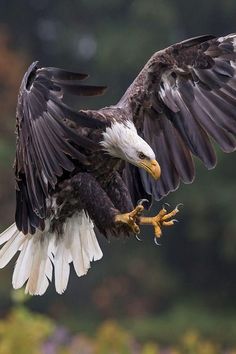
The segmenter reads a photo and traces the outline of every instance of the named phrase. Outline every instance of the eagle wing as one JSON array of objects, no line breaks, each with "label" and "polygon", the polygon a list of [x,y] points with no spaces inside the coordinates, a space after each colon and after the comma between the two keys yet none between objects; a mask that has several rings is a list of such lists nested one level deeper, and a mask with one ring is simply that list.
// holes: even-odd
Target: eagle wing
[{"label": "eagle wing", "polygon": [[154,54],[128,89],[118,104],[127,111],[127,116],[131,117],[140,135],[148,142],[155,152],[158,161],[162,170],[162,176],[158,182],[152,180],[146,172],[142,170],[133,171],[128,165],[125,170],[125,177],[131,190],[143,189],[157,200],[178,188],[180,182],[189,183],[193,181],[195,173],[192,155],[198,157],[209,170],[216,165],[216,157],[211,138],[217,142],[223,151],[228,152],[235,150],[236,144],[236,33],[227,36],[218,38],[211,36],[203,36],[190,39],[171,46]]},{"label": "eagle wing", "polygon": [[46,215],[46,202],[50,189],[54,189],[58,178],[66,171],[71,171],[75,168],[73,160],[76,160],[82,164],[87,164],[86,156],[80,151],[81,147],[92,150],[98,148],[97,144],[68,127],[64,119],[72,120],[82,127],[101,128],[104,123],[83,112],[74,111],[61,101],[64,93],[70,93],[80,95],[95,95],[102,94],[105,88],[98,86],[88,86],[79,84],[78,80],[84,79],[88,75],[69,72],[55,68],[38,68],[36,61],[29,68],[23,78],[19,93],[16,116],[17,120],[16,127],[17,141],[15,167],[16,187],[16,224],[19,230],[25,234],[29,233],[33,234],[36,228],[43,229]]}]

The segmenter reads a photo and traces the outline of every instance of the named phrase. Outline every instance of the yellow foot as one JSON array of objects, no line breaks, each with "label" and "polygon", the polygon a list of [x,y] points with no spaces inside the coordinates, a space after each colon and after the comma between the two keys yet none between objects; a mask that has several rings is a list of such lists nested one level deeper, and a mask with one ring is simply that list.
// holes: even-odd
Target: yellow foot
[{"label": "yellow foot", "polygon": [[183,204],[178,204],[175,208],[175,209],[170,212],[167,211],[163,205],[163,207],[157,215],[153,217],[140,217],[138,222],[142,225],[146,224],[147,225],[151,225],[154,227],[155,239],[160,237],[162,234],[162,227],[165,226],[172,226],[178,220],[174,219],[170,219],[173,218],[179,211],[179,206]]},{"label": "yellow foot", "polygon": [[140,229],[136,222],[138,217],[139,219],[142,212],[144,209],[143,205],[139,204],[141,205],[137,205],[137,207],[132,211],[128,213],[121,214],[117,214],[115,217],[115,222],[118,223],[123,223],[129,225],[129,226],[135,234],[138,234],[140,231]]}]

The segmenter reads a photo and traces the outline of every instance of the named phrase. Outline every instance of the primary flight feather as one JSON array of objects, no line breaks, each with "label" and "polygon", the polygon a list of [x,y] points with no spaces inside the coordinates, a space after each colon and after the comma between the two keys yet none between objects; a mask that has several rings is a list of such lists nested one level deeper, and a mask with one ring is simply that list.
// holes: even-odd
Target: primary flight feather
[{"label": "primary flight feather", "polygon": [[15,223],[0,235],[0,244],[4,244],[0,251],[0,267],[4,267],[16,253],[20,251],[13,274],[13,288],[20,288],[26,283],[26,293],[42,295],[46,290],[54,272],[56,292],[61,293],[66,289],[72,262],[78,276],[86,274],[92,260],[99,260],[102,255],[94,230],[94,225],[104,236],[136,235],[141,225],[150,224],[154,227],[155,236],[159,237],[163,226],[174,225],[173,217],[178,211],[178,207],[169,213],[163,208],[156,217],[142,217],[143,205],[140,199],[151,204],[152,199],[158,200],[178,188],[180,182],[192,183],[195,173],[192,155],[198,157],[209,170],[215,166],[216,160],[212,139],[227,153],[236,149],[236,33],[227,36],[218,38],[209,35],[193,38],[171,46],[154,54],[116,105],[97,110],[73,110],[62,101],[64,93],[89,96],[103,94],[105,87],[84,85],[81,81],[88,76],[55,68],[40,68],[37,62],[31,65],[23,78],[19,93],[16,117],[17,144],[15,165],[16,187],[16,208]]}]

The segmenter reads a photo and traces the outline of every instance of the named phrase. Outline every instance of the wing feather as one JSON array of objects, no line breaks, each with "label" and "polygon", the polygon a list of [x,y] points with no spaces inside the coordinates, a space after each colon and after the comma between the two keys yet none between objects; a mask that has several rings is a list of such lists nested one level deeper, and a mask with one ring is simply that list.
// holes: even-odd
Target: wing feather
[{"label": "wing feather", "polygon": [[160,181],[156,182],[152,181],[146,172],[140,171],[141,181],[146,191],[156,199],[161,198],[178,187],[180,179],[185,183],[191,183],[195,175],[192,155],[198,157],[208,169],[215,167],[216,161],[216,156],[211,140],[214,139],[224,152],[233,152],[236,148],[236,33],[227,36],[218,38],[211,36],[205,36],[197,37],[178,43],[158,52],[153,55],[121,99],[117,106],[126,110],[128,114],[135,124],[139,133],[153,148],[161,166],[162,174]]},{"label": "wing feather", "polygon": [[79,95],[93,95],[102,94],[105,88],[101,86],[80,85],[77,81],[87,78],[86,74],[75,73],[55,68],[38,68],[36,62],[31,65],[23,78],[19,93],[17,109],[17,146],[15,167],[16,181],[16,224],[19,230],[25,234],[34,233],[36,228],[43,229],[46,215],[46,201],[51,189],[55,188],[58,178],[66,171],[74,171],[74,159],[81,164],[88,164],[86,156],[81,152],[81,148],[92,150],[99,148],[98,144],[72,129],[66,124],[66,120],[73,120],[80,126],[91,128],[103,128],[105,124],[87,113],[74,110],[61,101],[64,93],[73,93]]}]

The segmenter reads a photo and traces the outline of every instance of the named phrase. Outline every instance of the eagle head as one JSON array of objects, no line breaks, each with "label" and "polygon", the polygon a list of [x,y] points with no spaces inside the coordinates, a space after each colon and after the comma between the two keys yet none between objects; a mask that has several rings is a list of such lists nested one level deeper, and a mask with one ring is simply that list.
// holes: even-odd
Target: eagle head
[{"label": "eagle head", "polygon": [[151,147],[147,143],[146,141],[139,136],[135,127],[133,123],[129,121],[126,121],[121,123],[119,122],[112,123],[110,128],[109,126],[106,130],[103,134],[103,139],[100,143],[103,147],[106,152],[113,157],[119,158],[128,162],[147,171],[155,180],[159,179],[161,174],[161,170],[159,165],[155,158],[155,154]]}]

